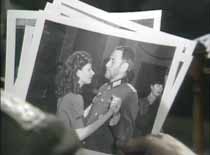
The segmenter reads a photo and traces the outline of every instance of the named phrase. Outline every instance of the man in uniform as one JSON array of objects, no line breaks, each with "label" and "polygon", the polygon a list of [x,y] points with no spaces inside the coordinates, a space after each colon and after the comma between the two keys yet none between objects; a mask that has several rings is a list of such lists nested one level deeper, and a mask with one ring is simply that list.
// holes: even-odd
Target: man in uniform
[{"label": "man in uniform", "polygon": [[87,145],[89,149],[93,149],[99,151],[109,153],[113,153],[113,149],[117,151],[116,153],[120,152],[120,147],[123,147],[133,135],[134,130],[135,126],[135,121],[138,111],[138,96],[136,91],[134,87],[129,83],[128,83],[131,79],[133,75],[133,71],[135,55],[134,51],[129,47],[124,46],[120,46],[115,49],[111,55],[106,65],[106,69],[105,76],[109,81],[100,87],[98,94],[94,98],[92,102],[92,106],[86,118],[87,125],[97,120],[100,116],[104,114],[108,111],[110,102],[113,96],[121,97],[122,103],[119,113],[115,114],[109,123],[104,124],[104,126],[95,132],[87,141]]},{"label": "man in uniform", "polygon": [[163,89],[163,85],[161,81],[155,81],[150,84],[150,92],[146,97],[140,98],[139,99],[139,111],[136,120],[136,127],[134,133],[135,137],[144,136],[151,133],[151,132],[154,122],[159,106],[160,100],[160,96],[162,95]]}]

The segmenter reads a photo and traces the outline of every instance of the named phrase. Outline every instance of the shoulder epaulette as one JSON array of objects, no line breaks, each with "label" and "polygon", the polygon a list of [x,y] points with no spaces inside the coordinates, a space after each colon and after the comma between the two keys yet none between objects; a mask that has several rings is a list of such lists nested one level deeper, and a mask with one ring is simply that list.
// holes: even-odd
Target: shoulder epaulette
[{"label": "shoulder epaulette", "polygon": [[132,91],[136,93],[137,91],[134,87],[134,86],[129,83],[127,83],[127,84]]}]

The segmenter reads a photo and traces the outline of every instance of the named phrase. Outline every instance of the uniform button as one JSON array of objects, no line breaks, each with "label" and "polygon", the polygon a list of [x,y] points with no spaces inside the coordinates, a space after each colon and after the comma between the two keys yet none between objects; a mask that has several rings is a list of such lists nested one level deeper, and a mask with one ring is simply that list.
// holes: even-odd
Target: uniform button
[{"label": "uniform button", "polygon": [[101,98],[101,102],[104,102],[104,100],[105,99]]},{"label": "uniform button", "polygon": [[97,112],[93,115],[97,116],[99,114]]}]

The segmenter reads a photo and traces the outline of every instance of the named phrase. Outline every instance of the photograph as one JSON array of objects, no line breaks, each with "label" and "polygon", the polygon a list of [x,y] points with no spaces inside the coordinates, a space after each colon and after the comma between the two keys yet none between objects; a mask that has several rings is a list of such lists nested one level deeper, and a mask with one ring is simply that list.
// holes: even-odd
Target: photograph
[{"label": "photograph", "polygon": [[[172,94],[177,94],[182,84],[186,74],[189,69],[190,66],[193,59],[192,53],[194,50],[197,44],[196,42],[192,42],[190,43],[189,43],[187,48],[188,52],[185,52],[189,54],[190,55],[186,55],[184,59],[186,60],[183,60],[182,58],[182,63],[181,61],[179,65],[180,67],[179,72],[176,77],[174,82],[173,82],[174,84],[169,94],[165,94],[167,93],[165,91],[162,95],[162,98],[160,102],[160,104],[155,120],[152,131],[153,134],[159,133],[159,132],[163,126],[164,122],[165,121],[173,103],[175,99],[176,95],[169,95]],[[167,102],[169,104],[164,104]]]},{"label": "photograph", "polygon": [[[160,10],[154,10],[152,11],[131,12],[112,12],[107,12],[110,14],[124,19],[125,20],[133,21],[139,24],[152,28],[156,30],[160,30],[161,20],[162,11]],[[53,13],[57,13],[61,12],[61,15],[64,15],[64,11],[63,13],[62,9],[63,8],[59,9],[60,4],[55,4],[47,2],[44,10],[47,11],[51,11]],[[65,15],[71,17],[73,13],[74,14],[78,14],[79,12],[75,10],[71,9],[68,9],[72,11],[70,14],[70,12]],[[86,16],[88,15],[82,14]]]},{"label": "photograph", "polygon": [[[129,21],[140,19],[137,23],[141,25],[141,23],[145,26],[150,27],[151,22],[152,21],[154,22],[153,29],[160,30],[161,19],[161,15],[162,11],[160,10],[154,10],[150,11],[133,12],[115,13],[108,13],[115,16],[126,20],[131,20]],[[181,66],[179,67],[180,62],[181,64],[185,63],[182,60],[187,56],[184,54],[191,55],[193,50],[191,49],[189,50],[185,47],[189,45],[187,44],[191,44],[195,41],[193,41],[186,39],[182,38],[175,41],[179,42],[177,43],[178,47],[176,51],[177,56],[174,57],[178,57],[180,58],[175,60],[177,61],[173,61],[173,65],[172,66],[178,70],[176,71],[174,70],[169,74],[172,75],[170,79],[175,82],[175,78],[180,72]],[[72,17],[79,18],[83,19],[89,16],[89,15],[85,13],[71,7],[65,7],[68,5],[61,6],[61,2],[65,2],[65,0],[59,0],[54,2],[52,5],[50,2],[46,6],[47,10],[51,10],[55,9],[57,13],[58,12],[67,17]],[[91,13],[93,15],[97,15],[96,21],[97,19],[101,17],[102,14],[107,14],[107,12],[103,12],[101,15],[101,10],[98,9],[83,3],[84,2],[78,2],[78,6],[76,5],[78,8],[84,8],[88,9],[90,6],[89,12],[87,13]],[[150,22],[144,22],[143,18],[147,21],[146,17],[147,18],[152,18],[150,17],[154,17],[154,19],[150,20]],[[141,28],[142,27],[138,28],[138,31],[142,32]],[[154,35],[155,41],[159,40],[157,38],[156,40],[156,35]],[[174,44],[173,39],[169,38],[171,39],[171,43]],[[91,21],[93,18],[91,15],[90,17]],[[150,39],[151,42],[154,39]],[[165,45],[166,43],[166,39],[164,43]],[[53,4],[54,4],[54,7],[53,8]],[[71,2],[70,5],[72,4]],[[125,25],[127,24],[122,24]]]},{"label": "photograph", "polygon": [[18,72],[18,68],[20,61],[22,47],[22,43],[24,38],[25,26],[27,25],[31,26],[35,26],[35,22],[38,15],[38,12],[36,11],[16,10],[8,10],[7,17],[7,36],[6,41],[7,39],[6,46],[6,59],[5,78],[5,90],[10,91],[13,89],[14,84],[17,77]]},{"label": "photograph", "polygon": [[[136,17],[135,16],[138,15],[138,20],[140,23],[140,25],[142,20],[142,25],[144,22],[144,25],[150,27],[151,25],[149,24],[152,24],[154,29],[157,29],[159,24],[158,23],[161,13],[160,11],[145,11],[144,13],[143,11],[141,16],[141,13],[141,12],[140,12],[133,14],[133,18],[131,15],[128,15],[128,19],[136,19]],[[16,70],[16,78],[18,74],[21,78],[17,78],[20,80],[24,80],[24,62],[25,60],[23,59],[27,59],[26,54],[22,54],[24,55],[22,56],[26,58],[21,58],[22,57],[21,53],[19,53],[20,57],[20,60],[18,61],[22,61],[19,63],[23,64],[23,66],[19,66],[19,64],[17,64],[15,65],[17,69]],[[21,15],[17,16],[23,20],[24,20],[24,18],[25,13],[26,13],[32,18],[30,19],[29,17],[26,19],[25,20],[31,20],[36,21],[38,14],[36,11],[22,11],[18,10],[17,13]],[[52,4],[51,3],[47,3],[45,7],[45,11],[55,14],[59,15],[64,16],[64,13],[58,13],[60,12],[59,9]],[[28,39],[28,35],[31,35],[32,32],[28,32],[27,38],[26,40],[28,41],[23,41],[22,46],[24,47],[30,45],[32,40],[30,39]],[[79,18],[78,13],[77,11],[73,11],[72,9],[72,12],[67,12],[72,15],[71,16],[67,18]],[[149,22],[145,23],[144,21],[148,19],[145,18],[149,18],[150,22]],[[23,48],[26,50],[31,49],[29,47],[27,48]],[[9,67],[12,67],[13,65],[9,65]],[[30,30],[30,31],[33,31],[31,27]],[[152,22],[154,22],[154,25],[151,23]],[[15,10],[12,11],[15,12]],[[121,16],[120,13],[119,16]],[[19,60],[14,60],[17,61]],[[21,82],[16,82],[19,83]],[[15,88],[15,83],[14,86]],[[62,10],[61,8],[60,10]],[[154,15],[154,19],[153,17]],[[28,51],[24,51],[26,52]],[[85,16],[86,18],[86,15]],[[11,69],[12,71],[12,68]],[[17,72],[18,70],[18,73]]]},{"label": "photograph", "polygon": [[34,26],[25,25],[24,35],[23,39],[21,53],[19,54],[21,54],[19,59],[19,63],[17,67],[16,65],[17,71],[16,79],[13,85],[13,89],[11,91],[12,93],[14,89],[15,91],[16,83],[20,83],[20,79],[22,81],[24,81],[24,72],[23,68],[26,66],[25,61],[25,60],[29,59],[30,51],[30,47],[32,42],[34,30]]},{"label": "photograph", "polygon": [[154,10],[150,11],[146,11],[132,12],[111,12],[109,13],[118,17],[122,17],[123,19],[132,21],[142,25],[147,26],[156,30],[159,30],[160,32],[161,24],[162,10]]},{"label": "photograph", "polygon": [[[67,13],[69,16],[69,17],[79,19],[83,19],[83,21],[86,21],[87,23],[91,23],[90,22],[95,25],[94,23],[99,23],[97,24],[103,25],[103,23],[104,22],[100,22],[102,21],[96,19],[96,20],[93,19],[89,17],[89,19],[87,15],[79,12],[72,9],[67,8],[63,7],[61,9],[57,9],[57,11],[56,12],[60,10],[64,13],[61,13],[62,15],[65,14],[65,17]],[[20,80],[24,80],[25,78],[23,77],[27,76],[24,71],[25,69],[23,68],[18,69],[20,70],[20,73],[18,74],[23,74],[19,76],[23,78],[19,78]],[[154,42],[158,42],[160,40],[155,40],[152,38],[151,40]],[[30,62],[30,59],[28,59],[25,64],[31,63]],[[181,51],[177,49],[176,54],[177,55],[179,55],[179,52],[177,51]],[[108,24],[106,23],[104,23],[104,24]],[[19,83],[21,82],[16,82]],[[175,63],[174,61],[173,63]],[[22,85],[21,87],[23,87]],[[52,11],[51,12],[52,14]],[[27,62],[28,60],[28,63]]]},{"label": "photograph", "polygon": [[[177,93],[181,84],[183,80],[180,80],[180,78],[176,79],[177,76],[179,75],[179,76],[184,77],[186,74],[186,70],[189,66],[190,62],[191,62],[189,58],[189,60],[185,60],[184,58],[189,55],[189,56],[192,55],[193,49],[186,48],[186,46],[194,44],[195,46],[195,42],[187,40],[185,47],[181,48],[180,49],[180,53],[183,53],[183,55],[179,57],[178,62],[173,65],[173,66],[177,66],[177,71],[174,71],[169,75],[174,74],[174,80],[172,80],[174,85],[172,85],[171,87],[167,87],[170,88],[166,91],[164,92],[168,92],[173,86],[177,87],[176,88],[175,94]],[[137,17],[130,16],[133,14],[131,13],[110,13],[113,14],[120,14],[118,15],[122,14],[124,18],[133,19],[137,19]],[[160,131],[160,128],[159,128],[161,126],[160,123],[156,123],[159,124],[159,127],[157,126],[158,127],[155,126],[153,127],[154,131]],[[148,13],[145,11],[145,17],[148,17],[148,14],[150,15],[155,11],[148,11]],[[165,114],[167,114],[170,109],[171,108],[168,108],[162,116],[165,116],[164,120],[165,120],[166,116]],[[161,14],[159,13],[156,13],[156,14],[158,18],[155,19],[157,19],[161,17]],[[174,100],[174,99],[176,95],[173,95],[172,96],[172,100]],[[181,40],[179,44],[182,44],[182,46],[184,42],[182,41]],[[158,26],[158,20],[155,21],[157,22],[155,26]],[[170,95],[166,94],[164,95],[168,96],[170,99]],[[158,120],[159,120],[159,117],[155,118]],[[62,11],[65,10],[63,7]],[[72,10],[72,8],[68,8],[71,10]],[[186,65],[185,67],[184,66],[183,68],[184,64]],[[172,105],[168,106],[168,107],[172,107],[170,106]],[[132,13],[135,14],[135,13],[136,12]],[[172,93],[174,92],[173,90]],[[178,74],[180,73],[180,75]],[[173,101],[171,103],[172,104]],[[157,130],[155,129],[157,128]],[[158,12],[158,9],[157,11]],[[185,54],[187,55],[184,55]],[[175,82],[176,81],[178,82]],[[161,110],[161,107],[160,108]],[[186,64],[185,63],[186,62]]]},{"label": "photograph", "polygon": [[[106,114],[109,110],[109,105],[114,100],[120,99],[122,103],[120,110],[115,114],[112,119],[87,138],[85,148],[107,153],[113,153],[114,150],[110,149],[114,141],[122,142],[132,135],[144,135],[151,132],[157,109],[159,105],[159,101],[164,90],[166,81],[170,80],[169,72],[174,56],[177,47],[156,44],[144,41],[143,37],[131,32],[120,30],[109,26],[103,27],[88,25],[84,21],[72,19],[67,21],[66,18],[58,17],[43,13],[41,17],[37,20],[37,24],[35,28],[30,55],[30,63],[24,71],[27,76],[17,90],[24,91],[26,100],[36,106],[45,111],[57,114],[63,120],[67,127],[72,127],[76,129],[90,125],[99,119],[99,116]],[[146,124],[144,131],[137,128],[139,126],[134,127],[135,121],[147,116],[150,109],[154,115],[149,114],[148,120],[141,122]],[[98,138],[105,134],[106,137],[102,143]],[[139,109],[140,105],[144,107],[143,113]],[[86,107],[90,110],[84,115]],[[108,129],[111,124],[111,131]]]},{"label": "photograph", "polygon": [[[177,73],[182,73],[175,70],[179,68],[178,67],[180,62],[178,61],[183,57],[187,56],[192,53],[192,50],[189,50],[185,47],[195,41],[193,41],[166,33],[163,32],[153,31],[150,29],[143,29],[146,27],[139,24],[129,21],[124,21],[123,23],[123,18],[116,18],[107,14],[108,13],[104,11],[96,8],[85,3],[80,1],[75,1],[57,0],[52,3],[56,5],[61,5],[59,9],[57,10],[61,10],[66,16],[71,16],[72,12],[78,12],[78,15],[81,19],[82,15],[91,16],[89,17],[94,18],[97,20],[102,21],[106,20],[105,23],[112,25],[120,25],[120,22],[127,30],[129,29],[133,30],[139,34],[139,35],[143,35],[145,39],[145,37],[149,37],[147,41],[160,44],[165,45],[177,46],[178,47],[175,53],[176,54],[175,58],[179,57],[179,59],[177,59],[172,62],[172,67],[176,69],[170,69],[171,81],[174,81],[175,75]],[[172,84],[168,82],[167,85],[173,86]],[[182,55],[182,53],[185,53],[186,55]],[[153,36],[152,38],[150,37],[149,36]],[[121,28],[121,26],[118,27]],[[165,90],[168,91],[170,90]]]},{"label": "photograph", "polygon": [[[145,40],[148,35],[148,41],[153,41],[159,44],[175,46],[180,44],[181,41],[183,45],[187,42],[190,42],[190,40],[164,32],[157,31],[155,30],[151,30],[151,28],[147,27],[131,21],[126,20],[126,21],[121,17],[122,18],[118,17],[112,15],[112,14],[105,11],[97,8],[81,1],[76,0],[53,0],[53,4],[57,6],[62,6],[62,10],[64,13],[68,13],[68,10],[74,10],[80,13],[81,14],[85,14],[85,15],[105,23],[119,28],[137,32],[140,34],[138,35],[143,35],[147,32],[147,36],[144,36]],[[150,37],[153,36],[153,38]],[[69,15],[71,14],[66,14]]]},{"label": "photograph", "polygon": [[153,155],[170,155],[174,154],[185,155],[205,155],[209,154],[209,103],[209,65],[210,51],[209,17],[208,2],[191,2],[190,8],[186,2],[179,3],[172,1],[137,1],[119,0],[115,1],[109,0],[105,1],[95,0],[40,0],[36,1],[30,0],[3,0],[1,10],[1,62],[2,66],[0,82],[1,90],[2,141],[3,155],[65,155],[69,154],[80,155],[132,155],[136,154]]}]

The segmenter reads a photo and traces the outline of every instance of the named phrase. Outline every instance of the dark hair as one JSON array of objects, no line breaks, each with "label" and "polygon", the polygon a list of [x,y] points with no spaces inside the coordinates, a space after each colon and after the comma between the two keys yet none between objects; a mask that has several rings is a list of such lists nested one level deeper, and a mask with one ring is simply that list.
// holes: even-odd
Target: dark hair
[{"label": "dark hair", "polygon": [[133,72],[134,68],[135,59],[136,55],[134,51],[131,47],[125,46],[119,46],[114,50],[118,50],[122,51],[122,59],[126,61],[129,65],[129,67],[127,71],[127,79],[128,81],[132,81],[134,76],[134,70]]},{"label": "dark hair", "polygon": [[56,87],[57,87],[56,92],[57,97],[61,97],[65,95],[69,92],[76,93],[80,93],[80,89],[79,87],[78,80],[79,80],[76,74],[76,72],[84,66],[89,63],[92,63],[92,59],[90,55],[85,51],[77,51],[68,57],[64,64],[63,64],[58,68],[58,72],[55,79],[55,83]]}]

